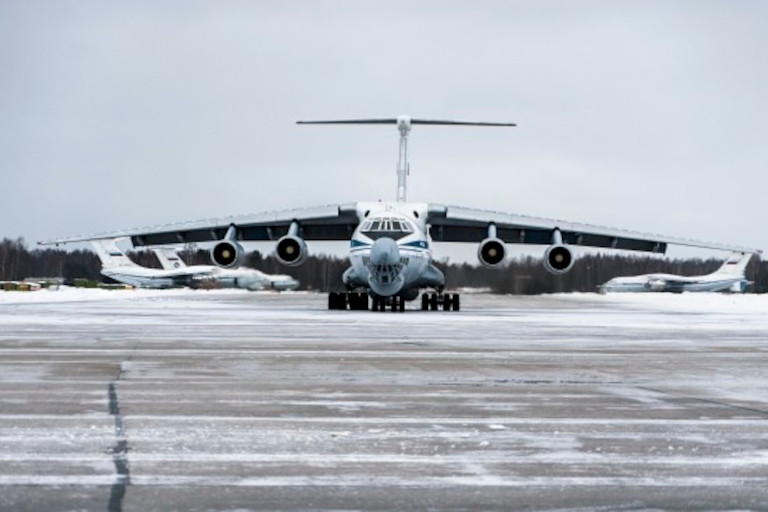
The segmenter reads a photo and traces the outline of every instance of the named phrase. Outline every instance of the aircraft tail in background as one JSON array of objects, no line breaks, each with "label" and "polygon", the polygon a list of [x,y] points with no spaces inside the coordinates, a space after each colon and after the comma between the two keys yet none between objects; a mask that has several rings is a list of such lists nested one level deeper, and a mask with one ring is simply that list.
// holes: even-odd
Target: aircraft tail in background
[{"label": "aircraft tail in background", "polygon": [[116,244],[117,239],[99,239],[90,241],[100,260],[104,269],[120,267],[140,267],[130,259]]},{"label": "aircraft tail in background", "polygon": [[745,275],[746,269],[752,257],[752,253],[745,253],[733,252],[726,260],[720,268],[713,273],[713,275],[723,275],[744,277]]},{"label": "aircraft tail in background", "polygon": [[166,247],[161,247],[157,248],[154,248],[153,251],[157,257],[163,269],[170,270],[178,269],[187,267],[186,263],[182,260],[174,248]]}]

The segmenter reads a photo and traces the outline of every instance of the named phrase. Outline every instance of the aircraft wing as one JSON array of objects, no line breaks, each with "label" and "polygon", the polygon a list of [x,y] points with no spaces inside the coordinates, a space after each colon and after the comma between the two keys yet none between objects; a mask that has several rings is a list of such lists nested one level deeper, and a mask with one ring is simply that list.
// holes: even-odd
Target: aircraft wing
[{"label": "aircraft wing", "polygon": [[564,243],[575,246],[581,246],[661,253],[665,253],[669,244],[742,252],[759,253],[757,249],[659,235],[565,221],[436,204],[429,204],[427,221],[431,226],[431,234],[433,241],[444,242],[471,242],[478,243],[488,236],[488,225],[495,224],[498,238],[507,243],[550,245],[553,241],[553,231],[559,228]]},{"label": "aircraft wing", "polygon": [[241,241],[265,241],[276,240],[288,233],[289,228],[294,220],[300,224],[300,235],[306,240],[349,240],[359,222],[356,203],[343,205],[329,205],[310,208],[265,212],[249,215],[227,217],[153,226],[42,241],[40,245],[48,245],[104,239],[130,237],[134,247],[207,242],[222,240],[230,226],[237,226],[237,239]]}]

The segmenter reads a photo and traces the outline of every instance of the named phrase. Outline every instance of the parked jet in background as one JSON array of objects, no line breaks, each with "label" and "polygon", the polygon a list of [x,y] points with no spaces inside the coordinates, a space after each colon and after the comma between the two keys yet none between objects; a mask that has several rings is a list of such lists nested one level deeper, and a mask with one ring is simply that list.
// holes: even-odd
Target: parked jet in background
[{"label": "parked jet in background", "polygon": [[167,288],[192,285],[196,281],[210,276],[211,268],[201,268],[191,269],[181,268],[170,270],[164,270],[144,267],[133,262],[117,245],[117,239],[102,239],[89,241],[102,262],[101,274],[116,281],[138,287],[153,288]]},{"label": "parked jet in background", "polygon": [[272,290],[283,291],[296,289],[300,282],[288,275],[270,275],[255,269],[246,269],[242,268],[232,269],[225,269],[211,265],[198,265],[188,266],[179,256],[176,248],[166,247],[160,247],[153,249],[164,270],[188,269],[188,270],[205,268],[210,269],[211,276],[203,279],[211,279],[223,287],[245,288],[253,291],[258,290]]},{"label": "parked jet in background", "polygon": [[720,268],[711,274],[699,276],[684,276],[668,274],[650,274],[628,277],[618,277],[610,280],[600,287],[601,293],[612,292],[726,292],[742,293],[746,291],[750,283],[745,276],[746,268],[752,256],[752,253],[733,253],[723,264]]},{"label": "parked jet in background", "polygon": [[130,260],[118,246],[115,239],[90,240],[102,263],[102,275],[123,283],[138,287],[153,288],[166,288],[182,286],[201,287],[210,284],[225,288],[244,288],[252,291],[270,289],[281,291],[296,289],[299,283],[289,275],[268,275],[253,269],[241,269],[227,270],[211,265],[199,265],[187,266],[175,252],[162,248],[154,250],[164,269],[158,269],[143,267]]}]

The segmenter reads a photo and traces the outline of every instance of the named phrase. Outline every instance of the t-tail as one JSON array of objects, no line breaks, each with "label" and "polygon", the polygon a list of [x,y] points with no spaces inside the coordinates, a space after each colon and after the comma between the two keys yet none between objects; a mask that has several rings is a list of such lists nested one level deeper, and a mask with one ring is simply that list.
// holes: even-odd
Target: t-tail
[{"label": "t-tail", "polygon": [[91,240],[90,242],[101,261],[103,268],[128,267],[139,267],[116,245],[116,239],[99,239],[97,240]]},{"label": "t-tail", "polygon": [[163,269],[167,270],[171,270],[188,267],[179,256],[175,249],[171,247],[161,247],[153,249],[153,250],[159,261]]},{"label": "t-tail", "polygon": [[407,194],[407,177],[409,173],[409,167],[407,154],[408,142],[408,136],[412,125],[477,126],[513,127],[517,125],[513,123],[479,122],[463,121],[418,119],[405,115],[401,115],[396,118],[343,120],[311,121],[297,121],[297,124],[396,124],[400,135],[399,152],[397,168],[398,185],[397,190],[397,202],[405,202]]},{"label": "t-tail", "polygon": [[752,256],[752,253],[743,253],[733,252],[726,260],[723,264],[714,274],[721,275],[735,276],[744,277],[746,273],[746,268]]}]

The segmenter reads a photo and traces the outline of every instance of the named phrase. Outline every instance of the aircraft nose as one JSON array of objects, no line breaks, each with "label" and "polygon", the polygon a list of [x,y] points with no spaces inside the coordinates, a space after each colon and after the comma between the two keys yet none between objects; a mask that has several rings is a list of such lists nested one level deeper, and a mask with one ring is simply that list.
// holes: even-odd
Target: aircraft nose
[{"label": "aircraft nose", "polygon": [[373,265],[394,265],[400,263],[400,256],[398,247],[395,241],[390,238],[384,237],[376,240],[373,244],[370,253],[370,260]]}]

